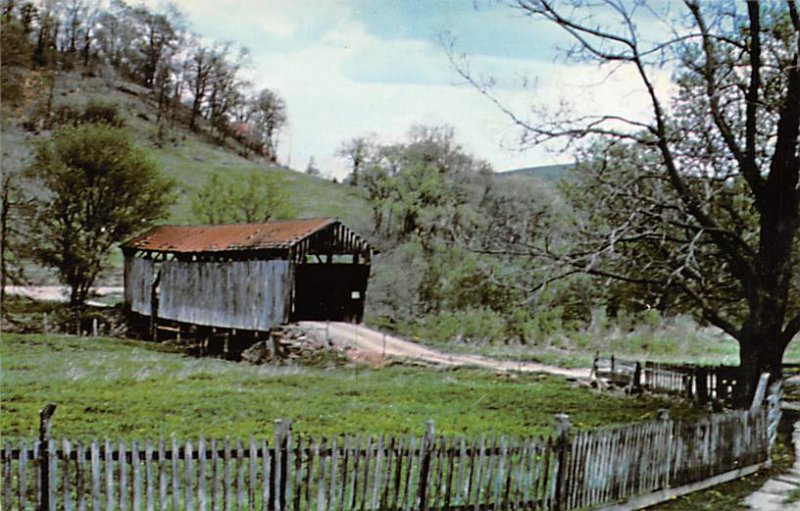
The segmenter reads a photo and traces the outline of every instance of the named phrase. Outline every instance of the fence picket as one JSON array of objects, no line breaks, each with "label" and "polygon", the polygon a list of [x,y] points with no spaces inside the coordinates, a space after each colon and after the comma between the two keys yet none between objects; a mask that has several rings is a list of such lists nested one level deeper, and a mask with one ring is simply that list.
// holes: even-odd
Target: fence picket
[{"label": "fence picket", "polygon": [[246,468],[244,460],[245,453],[243,443],[239,438],[236,444],[236,461],[237,471],[236,488],[237,496],[236,503],[237,505],[236,510],[245,510],[245,497],[247,493],[247,490],[245,486],[245,474]]},{"label": "fence picket", "polygon": [[118,448],[118,464],[119,480],[118,489],[119,487],[118,502],[120,511],[127,511],[127,476],[126,472],[127,464],[125,458],[125,454],[127,451],[125,442],[120,442]]},{"label": "fence picket", "polygon": [[220,511],[220,495],[218,489],[219,473],[218,446],[216,440],[212,438],[210,445],[211,460],[210,463],[210,471],[211,479],[209,484],[210,486],[210,502],[212,511]]},{"label": "fence picket", "polygon": [[[76,496],[75,498],[77,511],[85,511],[86,507],[86,452],[84,444],[82,441],[78,441],[76,445]],[[26,509],[21,504],[20,509]]]},{"label": "fence picket", "polygon": [[225,439],[223,447],[223,483],[221,492],[223,507],[224,511],[229,511],[233,508],[231,494],[232,490],[231,467],[231,447],[229,439]]},{"label": "fence picket", "polygon": [[[70,472],[69,468],[71,449],[71,445],[68,439],[64,438],[62,441],[62,446],[63,472],[63,484],[62,482],[63,495],[64,511],[72,511],[72,501],[70,483]],[[51,463],[55,464],[57,458],[54,456]]]},{"label": "fence picket", "polygon": [[171,467],[172,491],[173,509],[176,510],[181,508],[181,500],[179,460],[179,447],[177,439],[173,436],[171,439]]},{"label": "fence picket", "polygon": [[184,485],[185,490],[184,505],[186,510],[190,511],[194,509],[194,484],[193,480],[194,478],[193,459],[192,461],[193,453],[193,447],[190,441],[187,441],[184,448],[184,468],[185,472]]},{"label": "fence picket", "polygon": [[133,441],[131,445],[132,482],[132,511],[141,511],[141,495],[142,493],[140,467],[140,459],[139,442]]},{"label": "fence picket", "polygon": [[4,509],[12,509],[13,499],[12,470],[12,445],[10,442],[6,442],[4,448],[5,452],[2,464],[3,466],[2,473],[3,471],[3,505]]},{"label": "fence picket", "polygon": [[[18,449],[7,442],[2,449],[2,507],[12,509],[30,508],[32,496],[49,486],[54,493],[47,510],[118,509],[122,511],[196,509],[207,511],[257,509],[335,510],[364,509],[549,509],[559,506],[562,510],[597,506],[662,489],[688,484],[734,469],[766,461],[773,416],[766,406],[760,408],[715,415],[688,423],[666,419],[620,427],[580,431],[561,437],[514,438],[501,435],[474,438],[434,436],[431,426],[424,437],[348,435],[333,438],[292,435],[288,421],[276,428],[275,445],[271,448],[265,439],[225,440],[222,449],[216,440],[181,443],[173,437],[168,451],[162,438],[156,452],[152,441],[112,442],[84,444],[67,439],[45,442],[42,453],[21,441]],[[42,468],[47,456],[50,460],[46,486],[31,477],[31,462]],[[556,477],[562,477],[562,492],[556,493]],[[686,385],[672,378],[672,385]],[[558,455],[564,441],[566,452]]]},{"label": "fence picket", "polygon": [[249,469],[247,489],[248,489],[248,509],[256,509],[257,479],[257,448],[254,437],[250,436],[249,439],[249,460],[248,458]]},{"label": "fence picket", "polygon": [[261,449],[263,454],[262,459],[262,476],[261,480],[262,484],[262,510],[265,511],[269,510],[270,491],[270,487],[269,483],[270,479],[270,465],[271,457],[268,450],[268,445],[265,439],[262,439],[261,444]]},{"label": "fence picket", "polygon": [[198,511],[207,511],[206,476],[207,455],[205,440],[201,435],[198,441],[197,451],[198,455],[198,469],[197,492],[197,503]]},{"label": "fence picket", "polygon": [[[28,457],[27,442],[23,439],[20,443],[20,455],[18,469],[18,502],[21,509],[26,509],[27,503],[27,465]],[[6,462],[8,465],[8,470],[11,471],[11,457],[7,455]],[[11,477],[9,476],[4,479],[11,485]],[[8,499],[14,499],[10,495]],[[10,507],[5,508],[10,510]]]},{"label": "fence picket", "polygon": [[153,460],[153,446],[152,441],[148,439],[145,445],[145,493],[146,511],[154,511],[155,508],[154,503],[154,483]]},{"label": "fence picket", "polygon": [[112,444],[110,440],[106,440],[105,445],[105,453],[104,457],[105,471],[106,501],[106,510],[113,511],[115,507],[114,478],[114,464]]}]

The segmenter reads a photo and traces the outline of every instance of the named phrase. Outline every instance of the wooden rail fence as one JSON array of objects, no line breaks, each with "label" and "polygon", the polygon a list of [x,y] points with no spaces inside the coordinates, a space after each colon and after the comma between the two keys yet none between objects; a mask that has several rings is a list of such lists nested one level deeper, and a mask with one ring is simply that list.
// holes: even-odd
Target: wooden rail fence
[{"label": "wooden rail fence", "polygon": [[[740,369],[734,366],[711,366],[688,364],[678,364],[647,361],[643,362],[616,358],[613,354],[607,358],[595,356],[591,372],[595,378],[602,379],[609,384],[633,388],[640,388],[653,392],[677,395],[691,399],[703,404],[711,402],[730,407],[736,402]],[[784,377],[800,374],[800,364],[783,364]]]},{"label": "wooden rail fence", "polygon": [[571,510],[616,502],[632,496],[687,484],[738,468],[760,463],[768,459],[770,424],[767,405],[755,409],[718,414],[689,423],[664,419],[620,427],[572,432],[566,416],[559,417],[557,436],[522,438],[496,436],[473,438],[436,436],[431,422],[423,437],[346,435],[316,438],[293,434],[288,422],[278,423],[272,444],[263,439],[181,442],[176,441],[85,442],[44,438],[36,443],[5,444],[2,454],[2,509],[91,510],[313,510],[476,510],[499,509]]}]

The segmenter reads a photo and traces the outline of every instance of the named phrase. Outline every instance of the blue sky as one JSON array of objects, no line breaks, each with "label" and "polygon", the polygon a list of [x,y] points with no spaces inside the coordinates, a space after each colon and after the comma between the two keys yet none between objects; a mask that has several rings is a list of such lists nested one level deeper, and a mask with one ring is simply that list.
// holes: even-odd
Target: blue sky
[{"label": "blue sky", "polygon": [[481,75],[497,77],[499,97],[523,115],[532,108],[547,108],[568,100],[579,113],[600,105],[628,115],[646,112],[646,104],[633,76],[624,72],[610,80],[604,71],[591,66],[565,65],[557,50],[569,44],[556,27],[532,19],[501,2],[485,0],[175,0],[196,33],[215,41],[233,41],[249,48],[252,57],[244,74],[258,86],[276,90],[286,101],[290,120],[279,147],[280,161],[302,171],[312,156],[325,175],[344,176],[346,164],[334,155],[341,142],[356,136],[372,136],[381,142],[400,142],[413,124],[450,124],[466,151],[491,163],[496,171],[570,161],[570,156],[539,147],[520,153],[517,142],[519,133],[509,119],[471,87],[465,84],[450,67],[439,37],[444,33],[455,40],[457,51],[467,55],[472,69]]}]

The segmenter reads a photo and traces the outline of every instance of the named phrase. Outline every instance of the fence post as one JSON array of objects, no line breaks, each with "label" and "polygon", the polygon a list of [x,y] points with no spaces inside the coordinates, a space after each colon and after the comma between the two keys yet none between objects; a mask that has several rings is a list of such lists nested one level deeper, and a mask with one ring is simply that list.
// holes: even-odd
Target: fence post
[{"label": "fence post", "polygon": [[426,432],[421,449],[423,449],[420,467],[418,503],[418,509],[424,511],[428,509],[426,500],[427,494],[430,465],[433,448],[434,438],[434,423],[431,419],[426,422]]},{"label": "fence post", "polygon": [[569,415],[561,413],[555,415],[557,436],[556,447],[557,451],[556,454],[558,462],[556,474],[555,496],[554,503],[554,511],[561,511],[567,508],[565,506],[566,496],[566,466],[568,457],[570,425]]},{"label": "fence post", "polygon": [[781,407],[781,402],[783,391],[783,383],[781,379],[777,379],[770,387],[767,397],[768,444],[770,453],[776,439],[778,426],[780,421],[782,412]]},{"label": "fence post", "polygon": [[696,397],[697,402],[702,405],[707,403],[709,398],[708,389],[708,369],[705,367],[699,367],[695,369],[695,375]]},{"label": "fence post", "polygon": [[54,488],[50,488],[50,455],[49,444],[51,436],[51,420],[56,408],[55,404],[50,403],[44,406],[40,412],[39,435],[40,471],[40,479],[41,483],[39,501],[39,511],[49,511],[51,504],[55,505],[54,494]]},{"label": "fence post", "polygon": [[658,410],[658,419],[665,430],[663,439],[666,443],[666,447],[659,451],[665,456],[659,461],[662,467],[662,478],[661,483],[662,487],[667,488],[671,486],[672,459],[673,445],[673,423],[671,422],[670,411],[668,408],[662,408]]},{"label": "fence post", "polygon": [[770,377],[770,373],[765,372],[760,375],[750,408],[751,411],[754,411],[763,406],[767,387]]}]

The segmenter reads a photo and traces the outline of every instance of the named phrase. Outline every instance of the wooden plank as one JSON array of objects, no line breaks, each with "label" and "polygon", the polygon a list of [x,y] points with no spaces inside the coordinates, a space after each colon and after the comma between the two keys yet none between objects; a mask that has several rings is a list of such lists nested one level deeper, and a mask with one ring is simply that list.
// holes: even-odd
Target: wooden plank
[{"label": "wooden plank", "polygon": [[91,480],[92,506],[92,510],[99,510],[101,501],[101,467],[99,450],[100,451],[97,441],[93,440],[90,445]]},{"label": "wooden plank", "polygon": [[194,487],[193,483],[194,477],[193,458],[193,446],[191,442],[187,441],[184,448],[184,465],[185,477],[184,488],[185,492],[184,501],[184,509],[189,510],[194,510]]},{"label": "wooden plank", "polygon": [[404,482],[401,502],[400,509],[408,509],[413,508],[415,504],[414,500],[413,485],[413,473],[412,468],[414,465],[414,459],[417,453],[417,446],[415,437],[411,435],[408,441],[408,447],[407,451],[408,455],[405,470]]},{"label": "wooden plank", "polygon": [[[481,482],[485,452],[486,442],[485,435],[481,435],[478,445],[477,452],[473,448],[473,461],[477,455],[477,462],[475,465],[475,469],[472,473],[470,490],[467,494],[467,501],[473,500],[475,511],[479,511],[481,500]],[[470,492],[474,492],[471,494],[475,497],[470,496]]]},{"label": "wooden plank", "polygon": [[[27,503],[27,489],[28,483],[27,479],[28,449],[26,440],[20,440],[20,456],[18,466],[18,477],[17,481],[18,485],[18,503],[21,509],[26,509]],[[7,456],[7,463],[11,466],[11,460]],[[5,477],[5,480],[10,481],[11,477]],[[11,507],[6,507],[6,509],[11,509]]]},{"label": "wooden plank", "polygon": [[12,465],[12,444],[7,441],[4,447],[3,473],[3,509],[12,509],[13,500]]},{"label": "wooden plank", "polygon": [[[378,505],[380,507],[374,506],[379,509],[386,509],[389,499],[390,492],[393,481],[393,464],[395,453],[396,443],[396,437],[394,435],[387,437],[388,444],[386,447],[386,454],[383,462],[385,474],[383,474],[383,484]],[[382,442],[384,437],[382,436]]]},{"label": "wooden plank", "polygon": [[223,447],[223,457],[222,461],[223,469],[223,477],[221,493],[223,508],[226,511],[230,511],[233,507],[231,494],[232,490],[231,461],[231,447],[229,439],[225,439]]},{"label": "wooden plank", "polygon": [[330,473],[328,501],[329,502],[328,509],[333,510],[338,509],[338,506],[341,501],[341,497],[338,492],[339,485],[337,483],[339,456],[339,451],[338,438],[333,436],[331,451],[331,468]]},{"label": "wooden plank", "polygon": [[363,478],[362,486],[359,492],[359,495],[357,499],[357,505],[360,507],[364,507],[366,503],[370,478],[369,472],[372,455],[372,450],[373,438],[371,434],[367,438],[367,442],[364,449],[364,457]]},{"label": "wooden plank", "polygon": [[210,489],[210,507],[212,511],[219,511],[221,508],[221,497],[218,489],[220,485],[220,479],[218,451],[219,446],[218,445],[216,439],[212,439],[210,445],[210,479],[209,483]]},{"label": "wooden plank", "polygon": [[267,511],[270,506],[270,501],[271,497],[270,492],[270,479],[271,457],[269,453],[268,446],[266,439],[262,439],[261,444],[261,449],[263,454],[262,459],[262,490],[261,494],[262,498],[262,510]]},{"label": "wooden plank", "polygon": [[257,472],[257,446],[254,438],[250,435],[249,440],[249,454],[248,461],[249,467],[248,482],[247,486],[248,490],[248,509],[256,509],[256,498],[258,485]]},{"label": "wooden plank", "polygon": [[731,471],[697,482],[684,485],[679,487],[660,490],[642,495],[637,495],[630,497],[624,502],[607,506],[597,509],[597,511],[628,511],[650,507],[659,503],[668,501],[687,494],[699,491],[752,474],[756,472],[769,463],[765,462]]},{"label": "wooden plank", "polygon": [[[79,511],[85,511],[87,506],[86,489],[86,451],[84,443],[82,441],[78,441],[76,445],[76,509]],[[23,505],[20,509],[24,509]]]},{"label": "wooden plank", "polygon": [[236,446],[236,461],[237,471],[236,488],[237,496],[235,509],[240,510],[245,510],[245,500],[247,492],[245,485],[245,477],[246,465],[244,460],[245,454],[243,443],[241,439],[237,439]]},{"label": "wooden plank", "polygon": [[306,507],[310,508],[312,502],[311,489],[313,481],[313,472],[315,463],[315,459],[312,448],[316,448],[318,453],[318,443],[311,438],[309,446],[305,449],[307,450],[306,462],[304,468],[305,481],[304,486],[305,496],[305,503]]},{"label": "wooden plank", "polygon": [[207,453],[205,440],[203,436],[201,436],[198,441],[197,449],[198,467],[197,492],[197,501],[198,511],[206,511],[208,506],[206,482]]},{"label": "wooden plank", "polygon": [[179,458],[179,446],[176,438],[173,436],[171,439],[171,472],[172,492],[173,510],[181,509],[181,496],[180,481]]},{"label": "wooden plank", "polygon": [[167,479],[167,464],[165,452],[165,442],[163,438],[159,438],[158,448],[159,492],[159,497],[160,511],[166,511],[168,507],[168,495],[167,490],[168,486]]},{"label": "wooden plank", "polygon": [[[325,480],[325,472],[327,460],[327,457],[321,455],[320,450],[323,454],[327,446],[327,438],[323,436],[320,444],[315,442],[312,450],[311,457],[317,459],[317,473],[315,481],[316,487],[316,509],[319,511],[324,511],[327,509]],[[309,499],[309,508],[311,503]]]},{"label": "wooden plank", "polygon": [[131,458],[132,480],[132,511],[141,511],[142,489],[142,485],[140,469],[140,453],[139,444],[136,440],[131,443]]},{"label": "wooden plank", "polygon": [[296,444],[293,450],[293,455],[294,477],[290,477],[290,485],[292,488],[291,497],[287,497],[289,502],[293,502],[293,509],[296,511],[300,511],[301,502],[303,493],[302,484],[302,457],[303,437],[299,434],[296,438]]},{"label": "wooden plank", "polygon": [[152,440],[148,439],[145,444],[145,463],[144,467],[145,473],[145,503],[147,511],[155,511],[155,483],[153,465],[153,445]]},{"label": "wooden plank", "polygon": [[[376,439],[374,461],[373,465],[374,467],[372,479],[371,498],[369,501],[369,507],[375,509],[378,507],[384,479],[383,475],[385,455],[384,446],[384,439],[383,435],[379,435]],[[365,505],[367,505],[367,500],[365,497]]]},{"label": "wooden plank", "polygon": [[406,453],[406,445],[404,436],[398,439],[396,454],[394,456],[395,459],[394,466],[393,487],[388,500],[389,507],[393,509],[399,506],[402,498],[401,493],[404,459],[407,458]]},{"label": "wooden plank", "polygon": [[[62,443],[63,476],[62,477],[63,482],[62,486],[63,494],[63,501],[64,511],[72,511],[72,494],[70,482],[70,470],[69,470],[71,450],[71,445],[68,439],[63,438]],[[54,456],[52,463],[56,462],[58,458]]]},{"label": "wooden plank", "polygon": [[50,461],[48,465],[49,470],[47,475],[49,484],[48,485],[48,490],[49,496],[48,500],[49,504],[49,511],[57,511],[57,465],[58,460],[55,440],[51,439],[48,439],[47,444],[47,455]]},{"label": "wooden plank", "polygon": [[117,466],[118,470],[118,486],[119,490],[118,495],[118,502],[120,511],[127,511],[128,493],[127,469],[126,454],[127,451],[125,441],[119,442],[117,454],[118,456],[118,462]]},{"label": "wooden plank", "polygon": [[106,511],[112,511],[115,509],[114,474],[114,470],[113,449],[110,441],[106,439],[105,446],[105,454],[104,458],[105,470],[106,500]]}]

